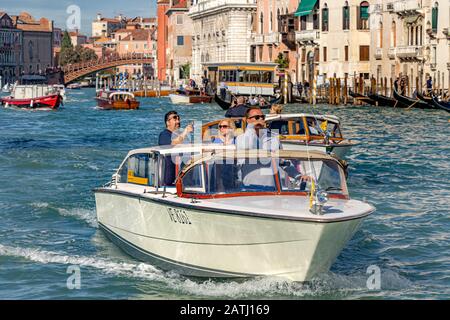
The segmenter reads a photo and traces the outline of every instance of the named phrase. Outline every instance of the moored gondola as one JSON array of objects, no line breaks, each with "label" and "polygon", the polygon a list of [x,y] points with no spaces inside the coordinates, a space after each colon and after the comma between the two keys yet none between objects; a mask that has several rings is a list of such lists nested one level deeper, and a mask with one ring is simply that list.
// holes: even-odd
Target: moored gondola
[{"label": "moored gondola", "polygon": [[366,104],[375,105],[376,105],[376,102],[372,99],[365,95],[358,93],[354,92],[351,90],[349,90],[349,95],[353,97],[353,98]]},{"label": "moored gondola", "polygon": [[378,94],[370,94],[367,96],[376,102],[378,106],[390,107],[395,108],[407,108],[408,106],[390,97]]},{"label": "moored gondola", "polygon": [[[213,100],[224,110],[228,110],[231,106],[232,103],[221,99],[216,93]],[[270,109],[273,104],[279,104],[282,100],[282,96],[278,97],[273,98],[275,99],[270,100],[270,102],[264,105],[257,105],[262,109]]]},{"label": "moored gondola", "polygon": [[430,109],[434,109],[434,106],[432,106],[425,102],[418,99],[414,99],[406,96],[400,95],[395,89],[393,91],[393,95],[396,100],[400,103],[404,104],[409,108],[413,108]]},{"label": "moored gondola", "polygon": [[446,110],[444,111],[450,112],[450,102],[441,101],[440,102],[436,96],[433,96],[432,99],[433,106],[436,108]]},{"label": "moored gondola", "polygon": [[415,94],[418,99],[431,105],[433,105],[432,100],[432,98],[427,96],[425,96],[419,92],[416,92]]}]

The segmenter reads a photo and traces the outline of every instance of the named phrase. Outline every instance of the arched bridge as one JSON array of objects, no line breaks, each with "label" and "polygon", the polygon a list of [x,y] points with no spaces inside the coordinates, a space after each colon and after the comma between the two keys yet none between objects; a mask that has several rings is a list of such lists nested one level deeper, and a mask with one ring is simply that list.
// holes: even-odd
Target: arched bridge
[{"label": "arched bridge", "polygon": [[107,56],[97,60],[93,60],[85,62],[74,64],[70,64],[63,67],[62,70],[64,73],[64,83],[67,84],[74,81],[79,78],[99,71],[123,65],[136,64],[152,64],[154,61],[154,59],[148,55],[131,53],[126,55],[119,55]]}]

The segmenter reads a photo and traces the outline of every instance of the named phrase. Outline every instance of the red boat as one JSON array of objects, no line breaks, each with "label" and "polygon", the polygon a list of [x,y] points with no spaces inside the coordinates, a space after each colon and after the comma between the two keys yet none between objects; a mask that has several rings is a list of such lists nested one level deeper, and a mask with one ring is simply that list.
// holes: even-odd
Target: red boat
[{"label": "red boat", "polygon": [[1,103],[7,107],[14,106],[14,107],[31,109],[46,108],[51,109],[55,109],[59,108],[60,104],[61,104],[62,98],[60,94],[52,94],[50,95],[33,98],[20,99],[16,99],[10,96],[10,97],[1,98]]}]

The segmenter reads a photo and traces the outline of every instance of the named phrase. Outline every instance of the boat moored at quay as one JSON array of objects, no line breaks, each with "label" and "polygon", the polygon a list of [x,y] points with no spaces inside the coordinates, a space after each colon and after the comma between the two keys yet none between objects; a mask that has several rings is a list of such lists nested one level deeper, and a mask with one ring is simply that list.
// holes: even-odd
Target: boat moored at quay
[{"label": "boat moored at quay", "polygon": [[[367,203],[350,199],[346,184],[344,168],[336,158],[321,152],[281,150],[276,152],[257,150],[235,150],[233,146],[203,145],[181,145],[174,147],[157,147],[132,150],[127,156],[109,184],[94,190],[99,224],[109,238],[126,252],[140,260],[148,262],[164,270],[172,270],[187,276],[228,278],[241,277],[272,276],[295,281],[308,281],[318,274],[327,271],[365,217],[376,209]],[[177,175],[174,185],[164,185],[166,166],[172,158],[177,160],[174,165]]]}]

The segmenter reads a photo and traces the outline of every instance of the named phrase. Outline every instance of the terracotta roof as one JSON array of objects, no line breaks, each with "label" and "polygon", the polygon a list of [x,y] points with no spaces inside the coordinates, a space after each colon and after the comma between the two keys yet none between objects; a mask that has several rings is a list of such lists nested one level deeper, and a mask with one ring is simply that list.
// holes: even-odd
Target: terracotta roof
[{"label": "terracotta roof", "polygon": [[122,22],[120,20],[113,18],[101,18],[100,21],[96,20],[93,21],[96,22],[105,22],[118,23]]},{"label": "terracotta roof", "polygon": [[150,30],[142,29],[139,29],[135,30],[131,30],[130,34],[120,41],[145,41],[149,39],[151,35],[152,32]]},{"label": "terracotta roof", "polygon": [[51,32],[52,30],[48,25],[34,24],[24,24],[18,23],[16,26],[17,29],[24,31],[34,31],[47,32]]}]

